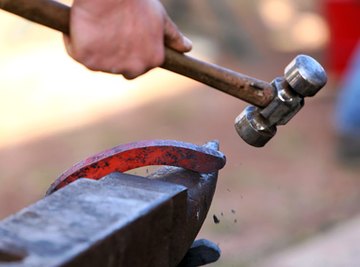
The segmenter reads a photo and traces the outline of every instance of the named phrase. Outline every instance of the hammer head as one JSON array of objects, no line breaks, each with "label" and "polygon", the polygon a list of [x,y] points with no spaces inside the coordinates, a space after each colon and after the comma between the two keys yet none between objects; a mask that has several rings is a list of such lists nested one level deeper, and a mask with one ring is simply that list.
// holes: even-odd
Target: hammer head
[{"label": "hammer head", "polygon": [[285,69],[284,73],[284,77],[275,78],[271,85],[276,89],[277,94],[267,107],[262,109],[251,106],[246,108],[235,120],[235,128],[241,138],[247,143],[256,147],[263,147],[276,133],[276,125],[284,125],[304,106],[304,97],[309,96],[313,96],[327,83],[327,76],[325,71],[321,65],[314,59],[305,55],[297,55]]},{"label": "hammer head", "polygon": [[317,61],[311,57],[306,55],[299,55],[293,59],[285,69],[284,73],[284,77],[292,89],[301,96],[305,97],[310,96],[314,96],[320,89],[324,87],[327,81],[327,76],[325,71],[321,65]]},{"label": "hammer head", "polygon": [[247,143],[253,146],[257,147],[261,147],[265,145],[276,133],[277,129],[276,125],[270,125],[268,120],[265,119],[260,113],[260,109],[256,107],[252,106],[248,106],[235,120],[235,126],[236,130],[241,138]]}]

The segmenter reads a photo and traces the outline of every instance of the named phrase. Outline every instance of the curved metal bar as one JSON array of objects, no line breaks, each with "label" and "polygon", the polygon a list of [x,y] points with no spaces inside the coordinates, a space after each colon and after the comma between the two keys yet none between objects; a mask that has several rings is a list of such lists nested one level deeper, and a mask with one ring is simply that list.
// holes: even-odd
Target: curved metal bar
[{"label": "curved metal bar", "polygon": [[222,153],[213,149],[188,143],[171,140],[154,140],[150,141],[143,141],[120,145],[90,157],[78,163],[60,175],[50,187],[47,192],[48,195],[74,181],[84,177],[97,180],[113,172],[123,172],[140,167],[154,165],[165,165],[179,167],[201,173],[209,173],[214,172],[220,169],[225,165],[226,159]]}]

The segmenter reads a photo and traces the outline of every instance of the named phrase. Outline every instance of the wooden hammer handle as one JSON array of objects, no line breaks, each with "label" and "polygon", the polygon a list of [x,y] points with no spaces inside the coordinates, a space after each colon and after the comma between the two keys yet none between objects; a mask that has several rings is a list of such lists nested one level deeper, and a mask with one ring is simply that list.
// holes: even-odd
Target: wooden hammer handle
[{"label": "wooden hammer handle", "polygon": [[[193,79],[210,86],[223,92],[245,101],[256,106],[263,107],[267,106],[275,96],[275,89],[268,83],[222,67],[217,65],[204,62],[191,57],[166,48],[165,55],[165,63],[160,67]],[[0,0],[0,8],[29,20],[46,26],[59,31],[65,34],[69,35],[70,31],[69,23],[70,19],[70,7],[58,2],[51,0]]]}]

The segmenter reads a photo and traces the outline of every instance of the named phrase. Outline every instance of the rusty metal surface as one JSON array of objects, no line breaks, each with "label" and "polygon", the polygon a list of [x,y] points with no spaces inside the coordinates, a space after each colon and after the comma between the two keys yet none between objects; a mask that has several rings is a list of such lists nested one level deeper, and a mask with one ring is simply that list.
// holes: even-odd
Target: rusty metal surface
[{"label": "rusty metal surface", "polygon": [[[206,217],[215,191],[218,172],[203,174],[176,167],[163,167],[147,178],[127,174],[113,173],[99,180],[85,179],[79,179],[35,204],[0,222],[0,266],[11,266],[15,267],[30,266],[110,266],[177,266],[190,248]],[[218,147],[218,142],[209,142],[205,148],[216,151]]]},{"label": "rusty metal surface", "polygon": [[84,177],[97,180],[106,175],[113,172],[124,172],[135,168],[152,165],[162,165],[182,167],[196,172],[207,173],[213,172],[222,168],[225,164],[226,160],[224,154],[216,150],[188,143],[170,140],[153,140],[151,141],[144,141],[121,145],[118,146],[92,156],[76,164],[65,172],[52,184],[47,193],[50,194],[55,191],[80,178]]},{"label": "rusty metal surface", "polygon": [[246,102],[259,107],[264,107],[268,105],[276,95],[276,90],[272,87],[270,83],[263,81],[229,69],[213,64],[201,61],[192,57],[178,53],[169,49],[166,49],[166,59],[162,67],[171,71],[193,79]]},{"label": "rusty metal surface", "polygon": [[[263,107],[267,106],[276,95],[276,91],[268,82],[262,81],[214,64],[207,63],[185,55],[181,54],[170,49],[165,48],[165,62],[161,67],[176,73],[180,74],[198,81],[256,106]],[[0,0],[0,8],[23,17],[27,19],[44,25],[67,34],[70,32],[69,25],[69,21],[70,7],[51,0]]]}]

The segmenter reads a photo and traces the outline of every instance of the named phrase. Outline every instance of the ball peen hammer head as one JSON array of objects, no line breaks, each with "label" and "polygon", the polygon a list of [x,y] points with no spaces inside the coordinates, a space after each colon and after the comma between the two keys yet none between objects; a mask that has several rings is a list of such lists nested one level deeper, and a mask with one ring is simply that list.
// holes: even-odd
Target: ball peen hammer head
[{"label": "ball peen hammer head", "polygon": [[235,126],[236,130],[241,138],[247,143],[253,146],[257,147],[261,147],[265,145],[276,133],[277,129],[276,125],[270,125],[268,121],[261,114],[259,108],[251,105],[246,107],[242,113],[235,119]]},{"label": "ball peen hammer head", "polygon": [[305,55],[298,55],[293,59],[285,69],[284,73],[284,77],[278,77],[270,84],[275,88],[277,93],[271,102],[267,106],[262,109],[251,106],[246,108],[235,120],[235,128],[241,138],[247,143],[256,147],[263,147],[276,133],[276,127],[279,125],[284,125],[304,106],[304,97],[313,96],[322,88],[324,87],[327,81],[327,76],[325,70],[316,60],[309,56]]},{"label": "ball peen hammer head", "polygon": [[317,61],[311,57],[306,55],[298,55],[291,61],[285,69],[284,76],[289,85],[295,92],[304,97],[314,96],[320,89],[324,87],[327,82],[327,76],[325,71],[321,65]]}]

